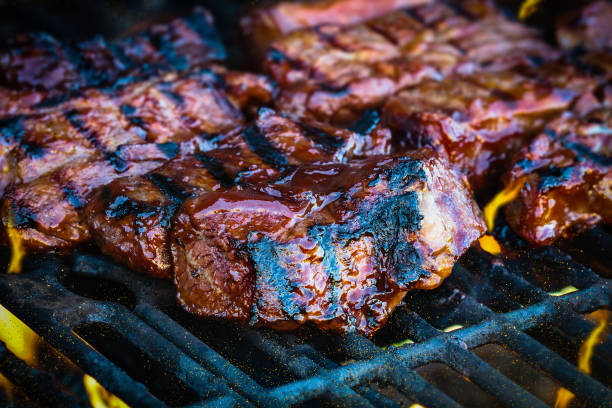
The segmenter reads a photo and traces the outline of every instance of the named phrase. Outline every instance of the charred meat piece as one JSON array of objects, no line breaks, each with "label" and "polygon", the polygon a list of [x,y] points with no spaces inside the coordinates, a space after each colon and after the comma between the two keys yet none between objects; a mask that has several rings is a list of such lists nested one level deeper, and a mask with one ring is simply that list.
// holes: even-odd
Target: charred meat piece
[{"label": "charred meat piece", "polygon": [[[158,79],[134,83],[119,91],[109,92],[93,89],[85,91],[82,96],[70,100],[51,109],[40,109],[39,113],[23,116],[18,116],[0,122],[0,171],[0,192],[10,183],[26,183],[54,170],[73,160],[88,158],[92,159],[105,158],[120,170],[124,163],[115,153],[119,146],[131,144],[180,142],[201,135],[212,135],[224,133],[243,124],[242,109],[256,100],[260,103],[270,102],[273,91],[271,83],[263,77],[250,74],[205,71],[180,77],[170,74]],[[232,81],[242,80],[241,88],[235,87],[224,80],[224,76],[231,76]]]},{"label": "charred meat piece", "polygon": [[536,65],[560,57],[558,52],[538,38],[537,33],[496,13],[480,11],[484,18],[478,19],[460,6],[454,8],[438,2],[396,12],[358,24],[347,26],[332,24],[295,31],[273,43],[265,58],[265,69],[280,84],[281,90],[276,107],[296,117],[311,116],[340,123],[352,120],[357,112],[380,105],[386,98],[399,90],[416,84],[426,79],[437,79],[455,73],[489,72],[524,66]]},{"label": "charred meat piece", "polygon": [[430,145],[467,175],[473,187],[477,190],[487,185],[503,173],[504,165],[508,166],[512,154],[529,141],[546,123],[554,114],[568,107],[575,94],[571,91],[552,88],[510,72],[480,73],[469,76],[448,77],[441,81],[426,81],[414,87],[406,89],[389,99],[383,108],[385,121],[396,133],[401,150]]},{"label": "charred meat piece", "polygon": [[16,38],[0,51],[0,117],[30,112],[34,106],[53,105],[74,95],[84,88],[119,85],[136,80],[141,80],[160,73],[200,68],[225,59],[225,51],[213,26],[212,16],[205,10],[198,7],[190,15],[162,24],[153,25],[144,32],[108,43],[100,37],[75,45],[62,43],[46,34],[30,34]]},{"label": "charred meat piece", "polygon": [[557,20],[557,24],[556,35],[558,44],[564,49],[571,52],[577,49],[593,52],[610,52],[612,49],[612,27],[610,23],[612,20],[612,5],[609,1],[602,0],[595,1],[577,10],[573,10],[560,16]]},{"label": "charred meat piece", "polygon": [[322,329],[370,335],[380,327],[409,289],[434,289],[448,276],[455,261],[484,231],[480,213],[463,178],[459,177],[429,150],[425,149],[405,156],[378,156],[345,164],[329,163],[307,164],[294,169],[280,181],[246,189],[235,187],[200,194],[186,200],[174,221],[171,240],[174,278],[178,291],[178,302],[187,310],[200,316],[226,319],[279,329],[291,329],[310,321]]},{"label": "charred meat piece", "polygon": [[83,207],[87,204],[93,191],[117,178],[143,174],[162,166],[169,158],[210,149],[211,143],[198,138],[181,143],[125,145],[115,151],[115,157],[123,163],[120,169],[113,162],[106,159],[78,158],[55,170],[28,183],[12,185],[5,192],[0,209],[0,214],[3,226],[10,226],[19,232],[24,248],[29,251],[48,251],[65,252],[77,245],[89,241],[90,237],[89,230],[82,216]]},{"label": "charred meat piece", "polygon": [[355,24],[398,9],[429,2],[431,0],[385,0],[373,2],[369,0],[318,0],[314,1],[283,1],[256,6],[240,20],[240,26],[244,35],[254,49],[254,55],[262,56],[269,45],[274,41],[282,36],[298,29],[312,27],[324,24]]},{"label": "charred meat piece", "polygon": [[601,110],[592,112],[583,119],[567,113],[549,124],[545,132],[540,135],[528,146],[519,152],[515,158],[513,166],[506,178],[507,183],[524,183],[518,194],[517,198],[506,206],[505,213],[507,221],[517,233],[534,245],[547,245],[559,238],[570,236],[587,229],[599,223],[612,223],[612,110]]},{"label": "charred meat piece", "polygon": [[243,130],[233,132],[217,141],[217,148],[194,155],[181,155],[154,171],[139,177],[126,177],[115,181],[102,189],[91,201],[85,212],[95,241],[102,251],[133,269],[158,277],[171,277],[169,225],[176,211],[186,198],[200,193],[223,190],[233,187],[264,186],[282,177],[295,166],[307,162],[343,162],[353,158],[374,154],[387,154],[390,149],[390,131],[378,128],[361,133],[332,128],[324,124],[297,124],[268,109],[262,109],[256,122]]}]

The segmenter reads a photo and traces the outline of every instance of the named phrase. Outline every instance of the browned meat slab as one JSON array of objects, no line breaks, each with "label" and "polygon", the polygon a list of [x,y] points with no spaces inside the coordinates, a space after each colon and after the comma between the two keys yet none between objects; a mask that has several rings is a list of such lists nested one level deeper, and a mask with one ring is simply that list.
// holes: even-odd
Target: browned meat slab
[{"label": "browned meat slab", "polygon": [[612,20],[612,5],[609,1],[602,0],[595,1],[577,10],[573,10],[560,16],[557,20],[557,26],[556,35],[559,45],[566,50],[571,51],[578,49],[593,52],[610,52],[612,49],[612,26],[610,23]]},{"label": "browned meat slab", "polygon": [[102,251],[133,269],[159,277],[171,277],[169,228],[171,220],[181,203],[188,197],[201,193],[225,189],[235,186],[267,185],[274,180],[281,179],[293,166],[309,162],[344,162],[352,158],[389,153],[391,140],[389,131],[374,122],[361,133],[332,128],[328,125],[313,123],[295,123],[268,109],[262,109],[255,123],[245,129],[233,132],[219,140],[217,148],[194,155],[181,155],[158,169],[140,177],[125,177],[111,183],[100,191],[85,211],[95,241]]},{"label": "browned meat slab", "polygon": [[74,45],[62,43],[46,34],[30,34],[19,37],[5,45],[0,51],[0,117],[11,115],[29,113],[33,107],[53,105],[74,95],[84,88],[119,85],[143,79],[159,73],[199,68],[225,59],[225,50],[213,26],[212,16],[203,8],[196,8],[190,15],[162,24],[153,25],[141,33],[108,43],[100,37]]},{"label": "browned meat slab", "polygon": [[[0,186],[5,190],[0,211],[3,226],[8,225],[11,214],[18,218],[16,224],[27,250],[66,250],[89,239],[89,233],[81,219],[80,210],[94,189],[122,176],[142,174],[178,155],[214,148],[213,139],[243,125],[244,121],[241,111],[253,104],[268,102],[274,89],[265,78],[252,74],[202,72],[181,77],[174,76],[133,84],[117,93],[107,93],[96,90],[86,91],[88,97],[76,98],[44,113],[11,119],[1,125],[2,155]],[[233,87],[232,82],[241,82],[241,87]],[[373,139],[364,136],[364,142]],[[390,138],[388,133],[380,137]]]},{"label": "browned meat slab", "polygon": [[270,2],[264,5],[258,4],[240,20],[240,26],[245,37],[253,48],[254,56],[261,56],[272,42],[282,36],[298,29],[316,26],[323,24],[353,24],[379,16],[401,8],[409,7],[429,2],[431,0],[380,0],[376,1],[366,0],[318,0],[314,1],[288,1]]},{"label": "browned meat slab", "polygon": [[[74,160],[87,158],[94,159],[106,157],[120,172],[124,162],[114,154],[118,147],[129,144],[181,142],[199,135],[213,135],[226,132],[241,125],[243,121],[242,110],[252,103],[258,104],[270,102],[274,87],[264,77],[248,73],[224,72],[208,71],[181,76],[170,74],[158,79],[134,83],[119,91],[109,92],[93,89],[85,91],[82,96],[74,98],[51,109],[40,109],[39,113],[11,118],[0,122],[0,160],[2,164],[0,176],[0,192],[11,183],[27,183]],[[232,85],[240,80],[240,87]]]},{"label": "browned meat slab", "polygon": [[543,128],[547,121],[560,111],[569,107],[575,93],[570,90],[554,88],[509,71],[490,73],[483,72],[467,76],[450,76],[441,81],[425,81],[418,85],[404,90],[389,99],[383,109],[385,121],[397,134],[403,149],[427,145],[432,146],[467,175],[473,187],[479,189],[496,180],[510,161],[513,153],[529,141],[530,137]]},{"label": "browned meat slab", "polygon": [[534,245],[547,245],[559,238],[569,236],[592,227],[598,223],[612,223],[612,111],[604,109],[591,111],[584,119],[567,113],[549,124],[545,132],[537,137],[531,144],[519,152],[515,158],[513,167],[505,179],[507,183],[525,182],[515,200],[508,204],[505,209],[506,219],[515,231]]},{"label": "browned meat slab", "polygon": [[441,2],[430,4],[396,12],[361,23],[347,26],[331,24],[295,31],[274,42],[266,55],[265,68],[278,83],[282,89],[276,105],[278,109],[289,113],[294,117],[310,116],[339,123],[353,120],[364,109],[379,106],[385,99],[399,90],[419,83],[425,79],[441,79],[444,75],[500,71],[521,66],[531,66],[559,58],[560,53],[540,39],[537,33],[523,25],[510,21],[495,11],[473,13],[460,5],[454,8]]},{"label": "browned meat slab", "polygon": [[479,210],[472,199],[468,185],[429,150],[420,150],[403,157],[377,156],[344,164],[332,163],[307,164],[291,170],[282,180],[247,189],[236,187],[215,190],[188,198],[180,209],[173,225],[171,238],[173,267],[179,302],[185,309],[200,316],[227,319],[280,329],[291,329],[310,321],[320,328],[344,332],[355,331],[368,335],[379,329],[409,289],[434,289],[448,276],[455,261],[484,231]]}]

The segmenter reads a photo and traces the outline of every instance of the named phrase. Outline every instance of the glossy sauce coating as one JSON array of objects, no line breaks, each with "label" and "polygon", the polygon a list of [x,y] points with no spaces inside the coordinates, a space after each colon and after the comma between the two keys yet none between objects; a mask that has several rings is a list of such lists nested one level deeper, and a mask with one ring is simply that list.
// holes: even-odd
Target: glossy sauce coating
[{"label": "glossy sauce coating", "polygon": [[228,132],[244,124],[242,111],[253,105],[268,102],[274,89],[266,78],[252,74],[244,74],[240,91],[232,96],[232,87],[225,87],[222,75],[230,75],[235,82],[240,73],[219,69],[217,73],[211,71],[179,77],[173,76],[162,79],[135,83],[113,94],[91,89],[85,93],[87,97],[76,98],[49,110],[25,117],[16,117],[1,124],[2,147],[0,184],[5,189],[0,210],[3,226],[7,221],[10,208],[24,217],[19,227],[28,250],[66,250],[91,238],[81,218],[81,207],[87,202],[91,191],[119,177],[145,173],[174,157],[209,149],[215,146],[212,140],[215,134]]},{"label": "glossy sauce coating", "polygon": [[405,90],[390,98],[383,108],[385,121],[396,133],[402,149],[419,147],[426,145],[432,146],[467,175],[474,189],[480,189],[490,184],[501,175],[511,159],[512,154],[528,142],[531,136],[544,127],[548,119],[569,106],[575,94],[569,90],[552,88],[519,75],[508,72],[449,77],[442,81],[426,81],[414,87]]},{"label": "glossy sauce coating", "polygon": [[[103,189],[91,201],[85,212],[95,241],[102,251],[135,269],[159,277],[171,277],[169,226],[180,204],[190,196],[206,192],[216,192],[233,187],[238,189],[256,185],[266,186],[275,180],[282,179],[291,168],[302,163],[323,161],[342,162],[358,157],[389,153],[391,145],[390,131],[380,128],[377,120],[370,121],[360,129],[364,133],[358,133],[314,122],[296,123],[269,109],[262,108],[253,124],[245,128],[231,132],[214,140],[215,148],[193,154],[181,154],[156,170],[140,177],[126,177],[115,181]],[[130,210],[124,213],[111,210],[115,204]],[[146,225],[139,231],[133,225],[137,222]]]},{"label": "glossy sauce coating", "polygon": [[612,116],[609,110],[594,111],[583,119],[567,113],[550,123],[544,133],[540,135],[528,146],[518,153],[514,160],[514,166],[505,179],[509,181],[527,176],[527,181],[516,199],[505,208],[506,218],[515,231],[534,245],[548,245],[560,238],[574,235],[601,222],[612,223]]},{"label": "glossy sauce coating", "polygon": [[203,316],[229,319],[280,329],[291,329],[309,320],[324,330],[355,331],[369,335],[380,327],[408,290],[416,288],[430,289],[438,286],[449,273],[455,261],[485,230],[480,213],[470,196],[469,187],[427,149],[404,157],[377,157],[337,164],[325,163],[300,166],[281,181],[244,190],[234,188],[201,194],[187,200],[178,213],[172,233],[172,251],[179,302],[190,312]]}]

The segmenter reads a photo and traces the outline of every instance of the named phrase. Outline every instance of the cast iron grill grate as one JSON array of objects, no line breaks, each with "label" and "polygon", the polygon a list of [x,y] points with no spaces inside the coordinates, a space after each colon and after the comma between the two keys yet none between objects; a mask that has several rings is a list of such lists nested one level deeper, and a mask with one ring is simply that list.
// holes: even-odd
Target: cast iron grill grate
[{"label": "cast iron grill grate", "polygon": [[[34,257],[22,275],[0,275],[0,302],[66,357],[131,406],[285,406],[289,405],[374,406],[410,406],[414,401],[428,407],[461,407],[419,370],[430,363],[443,364],[489,395],[499,406],[536,407],[548,406],[499,367],[495,368],[474,351],[487,344],[501,345],[572,393],[587,406],[612,406],[612,343],[608,337],[595,351],[592,377],[580,372],[572,362],[576,361],[576,350],[596,326],[581,315],[611,305],[612,297],[609,281],[555,247],[523,251],[514,259],[501,261],[473,249],[455,268],[452,276],[436,291],[410,293],[385,328],[371,340],[358,335],[338,336],[308,328],[285,333],[196,319],[175,306],[172,284],[137,275],[96,254],[78,253],[66,260],[49,256]],[[5,350],[1,350],[0,372],[17,370],[27,378],[42,374],[19,363]],[[571,284],[575,291],[558,297],[549,294]],[[59,391],[47,396],[58,401],[68,398]],[[140,373],[134,374],[134,366],[140,366]]]}]

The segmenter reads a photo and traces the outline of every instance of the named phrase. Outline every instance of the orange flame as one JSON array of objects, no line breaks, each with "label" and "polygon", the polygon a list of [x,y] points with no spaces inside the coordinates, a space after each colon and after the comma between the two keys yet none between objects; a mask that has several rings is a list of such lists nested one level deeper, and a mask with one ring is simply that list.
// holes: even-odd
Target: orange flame
[{"label": "orange flame", "polygon": [[542,0],[525,0],[522,4],[520,8],[518,16],[520,20],[524,20],[534,14],[537,10]]},{"label": "orange flame", "polygon": [[483,250],[493,255],[497,255],[501,253],[501,247],[495,238],[491,235],[486,234],[478,240],[480,245]]},{"label": "orange flame", "polygon": [[12,383],[5,376],[0,373],[0,389],[2,389],[8,401],[9,402],[13,401],[13,397],[14,387]]},{"label": "orange flame", "polygon": [[8,222],[6,228],[10,242],[12,254],[11,260],[8,268],[7,272],[11,274],[14,273],[21,273],[22,260],[25,255],[25,250],[22,242],[22,238],[19,233],[17,229],[14,228],[15,222],[15,218],[12,210],[9,210]]},{"label": "orange flame", "polygon": [[108,391],[93,378],[90,375],[84,374],[84,385],[89,397],[92,408],[129,408],[129,406],[116,396]]},{"label": "orange flame", "polygon": [[494,226],[496,216],[500,207],[514,200],[525,183],[526,181],[526,177],[521,177],[521,178],[514,180],[494,197],[484,208],[484,217],[489,231],[492,231]]},{"label": "orange flame", "polygon": [[[608,311],[603,309],[590,314],[597,319],[598,324],[581,346],[578,355],[578,367],[580,371],[588,375],[591,375],[591,361],[595,346],[603,341],[606,332],[608,317]],[[553,408],[566,408],[575,395],[572,392],[564,388],[560,388],[557,393],[557,399]]]}]

